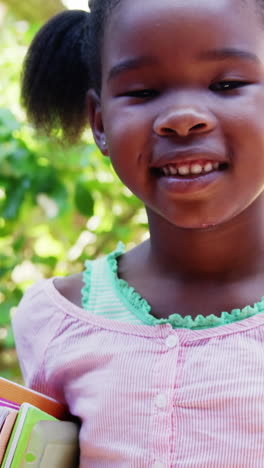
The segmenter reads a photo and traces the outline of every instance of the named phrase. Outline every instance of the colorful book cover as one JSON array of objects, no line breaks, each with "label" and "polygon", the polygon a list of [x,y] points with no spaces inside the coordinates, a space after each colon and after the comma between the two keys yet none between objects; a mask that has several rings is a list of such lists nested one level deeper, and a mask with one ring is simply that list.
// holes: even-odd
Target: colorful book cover
[{"label": "colorful book cover", "polygon": [[42,410],[58,419],[68,419],[69,417],[67,406],[47,396],[1,377],[0,378],[0,406],[9,406],[10,408],[17,409],[22,403],[26,402],[37,407]]},{"label": "colorful book cover", "polygon": [[30,438],[32,429],[37,422],[41,420],[56,420],[54,417],[48,414],[32,405],[28,403],[22,403],[17,416],[11,435],[5,454],[3,462],[0,468],[17,468],[21,465],[28,442]]},{"label": "colorful book cover", "polygon": [[0,408],[5,407],[9,409],[13,409],[18,410],[20,408],[20,404],[12,402],[12,401],[5,399],[0,397]]},{"label": "colorful book cover", "polygon": [[27,403],[23,403],[18,413],[4,457],[0,468],[78,468],[79,464],[78,428],[77,424],[67,421],[60,421],[35,407]]},{"label": "colorful book cover", "polygon": [[4,406],[0,406],[0,432],[2,428],[6,419],[6,418],[10,412],[11,411],[13,411],[9,408]]},{"label": "colorful book cover", "polygon": [[1,429],[0,436],[0,466],[2,466],[1,464],[3,460],[8,443],[15,423],[18,412],[18,411],[14,410],[10,410],[10,411],[5,419],[4,423]]},{"label": "colorful book cover", "polygon": [[19,468],[79,468],[79,450],[78,435],[79,431],[77,425],[71,422],[59,421],[47,421],[42,420],[35,424],[32,430],[28,444]]}]

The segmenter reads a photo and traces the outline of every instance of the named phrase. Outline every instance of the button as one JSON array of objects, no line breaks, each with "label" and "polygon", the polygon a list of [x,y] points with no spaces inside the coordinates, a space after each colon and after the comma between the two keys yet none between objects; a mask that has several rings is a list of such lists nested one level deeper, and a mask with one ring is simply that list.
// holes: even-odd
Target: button
[{"label": "button", "polygon": [[169,348],[173,348],[179,344],[179,341],[177,336],[175,335],[169,335],[166,339],[166,346]]},{"label": "button", "polygon": [[157,461],[153,464],[153,468],[165,468],[165,466],[162,462],[158,461]]},{"label": "button", "polygon": [[155,404],[158,408],[162,408],[161,409],[166,407],[167,405],[167,398],[166,394],[162,393],[160,393],[160,394],[156,396],[155,400]]},{"label": "button", "polygon": [[158,461],[157,461],[153,464],[153,468],[165,468],[165,466],[162,462]]}]

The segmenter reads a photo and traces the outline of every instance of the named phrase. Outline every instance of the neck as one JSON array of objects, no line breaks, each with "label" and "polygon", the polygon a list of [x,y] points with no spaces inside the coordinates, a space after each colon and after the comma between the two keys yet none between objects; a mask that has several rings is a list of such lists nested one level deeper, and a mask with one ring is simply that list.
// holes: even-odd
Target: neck
[{"label": "neck", "polygon": [[209,230],[189,230],[175,227],[152,212],[148,212],[150,231],[150,261],[153,267],[165,275],[176,276],[186,280],[201,280],[205,279],[227,281],[240,279],[246,276],[251,276],[264,271],[264,216],[263,209],[256,205],[250,207],[250,217],[247,210],[229,222]]}]

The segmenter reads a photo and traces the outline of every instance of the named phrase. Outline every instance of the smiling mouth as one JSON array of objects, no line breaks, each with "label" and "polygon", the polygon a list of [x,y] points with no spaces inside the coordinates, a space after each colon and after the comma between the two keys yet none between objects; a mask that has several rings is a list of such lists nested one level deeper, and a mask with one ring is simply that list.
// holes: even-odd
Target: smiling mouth
[{"label": "smiling mouth", "polygon": [[213,172],[219,171],[223,171],[227,169],[228,165],[227,163],[222,163],[208,160],[206,161],[199,161],[187,162],[168,164],[161,167],[153,168],[154,174],[165,177],[190,178],[194,178],[209,174]]}]

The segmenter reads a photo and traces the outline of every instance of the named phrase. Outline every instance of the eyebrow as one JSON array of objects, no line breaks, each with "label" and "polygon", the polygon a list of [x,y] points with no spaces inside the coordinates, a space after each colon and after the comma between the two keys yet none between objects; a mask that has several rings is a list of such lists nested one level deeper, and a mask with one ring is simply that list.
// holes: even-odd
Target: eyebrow
[{"label": "eyebrow", "polygon": [[[234,48],[224,48],[222,49],[214,49],[204,52],[200,54],[200,58],[204,60],[224,60],[238,58],[236,59],[251,61],[255,63],[259,63],[261,62],[258,56],[251,52],[240,49]],[[125,60],[112,67],[109,72],[107,80],[109,81],[123,72],[131,70],[135,70],[145,66],[152,65],[156,64],[157,62],[154,57],[146,56],[139,57]]]},{"label": "eyebrow", "polygon": [[157,61],[152,57],[148,56],[142,56],[136,58],[125,60],[112,67],[109,72],[108,77],[108,81],[112,79],[122,72],[131,70],[135,70],[145,66],[156,64]]},{"label": "eyebrow", "polygon": [[201,58],[207,60],[215,60],[213,59],[222,60],[233,59],[235,58],[243,60],[252,61],[255,63],[259,63],[261,62],[258,56],[255,54],[251,52],[245,50],[234,48],[224,48],[222,49],[213,49],[205,52],[200,55]]}]

